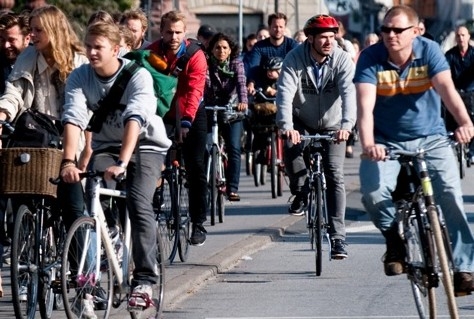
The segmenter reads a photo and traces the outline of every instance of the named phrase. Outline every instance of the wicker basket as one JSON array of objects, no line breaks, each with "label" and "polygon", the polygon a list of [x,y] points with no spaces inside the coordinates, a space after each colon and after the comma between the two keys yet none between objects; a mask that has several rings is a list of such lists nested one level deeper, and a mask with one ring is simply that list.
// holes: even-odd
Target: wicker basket
[{"label": "wicker basket", "polygon": [[56,197],[56,186],[49,182],[49,178],[54,178],[58,176],[62,158],[62,151],[50,148],[9,148],[5,149],[0,149],[0,194],[6,194],[17,195],[26,194],[48,196]]}]

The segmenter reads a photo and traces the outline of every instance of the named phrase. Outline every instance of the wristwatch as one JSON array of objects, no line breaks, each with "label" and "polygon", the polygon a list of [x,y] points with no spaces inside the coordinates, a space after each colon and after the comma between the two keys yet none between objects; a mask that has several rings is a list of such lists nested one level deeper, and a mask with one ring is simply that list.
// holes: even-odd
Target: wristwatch
[{"label": "wristwatch", "polygon": [[117,163],[116,161],[115,166],[122,167],[120,168],[125,168],[125,169],[127,168],[127,164],[121,160],[117,160]]}]

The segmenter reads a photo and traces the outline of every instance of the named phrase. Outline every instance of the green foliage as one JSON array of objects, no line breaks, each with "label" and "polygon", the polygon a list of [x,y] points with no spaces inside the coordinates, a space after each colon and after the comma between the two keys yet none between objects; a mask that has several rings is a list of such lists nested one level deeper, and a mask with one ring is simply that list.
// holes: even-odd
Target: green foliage
[{"label": "green foliage", "polygon": [[[80,36],[82,35],[87,22],[92,13],[98,10],[104,10],[112,14],[118,12],[122,12],[130,8],[134,2],[133,0],[47,0],[48,4],[56,5],[58,7],[72,20],[70,21]],[[15,11],[19,12],[24,8],[27,1],[25,0],[16,0]]]}]

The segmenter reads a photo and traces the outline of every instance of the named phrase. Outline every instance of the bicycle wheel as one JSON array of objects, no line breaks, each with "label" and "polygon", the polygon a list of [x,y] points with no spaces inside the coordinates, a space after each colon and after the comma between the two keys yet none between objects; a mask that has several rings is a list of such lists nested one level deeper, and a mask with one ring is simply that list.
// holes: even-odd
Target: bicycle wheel
[{"label": "bicycle wheel", "polygon": [[260,162],[259,163],[260,153],[261,152],[260,150],[256,150],[254,153],[254,157],[252,163],[252,173],[254,181],[255,186],[258,187],[260,184],[260,179],[262,166]]},{"label": "bicycle wheel", "polygon": [[316,237],[314,223],[315,225],[316,207],[316,203],[315,190],[313,186],[311,186],[310,189],[308,204],[308,209],[306,213],[307,221],[307,225],[311,247],[311,251],[315,249],[315,235]]},{"label": "bicycle wheel", "polygon": [[[112,309],[114,293],[114,285],[112,269],[109,265],[109,256],[102,242],[101,247],[97,248],[97,237],[95,219],[88,217],[81,217],[74,222],[70,228],[64,245],[64,249],[62,257],[61,274],[61,285],[64,304],[64,309],[68,319],[84,318],[90,316],[93,310],[98,318],[108,318]],[[96,270],[96,263],[100,263],[99,274]],[[92,301],[93,307],[90,306]]]},{"label": "bicycle wheel", "polygon": [[458,143],[455,148],[456,150],[456,155],[457,155],[460,177],[462,180],[465,176],[465,172],[467,164],[465,154],[465,144]]},{"label": "bicycle wheel", "polygon": [[438,215],[438,211],[435,206],[427,206],[427,212],[428,218],[429,218],[437,254],[444,288],[446,294],[449,311],[452,318],[459,318],[453,283],[452,260],[448,260],[449,253],[447,251],[448,244],[449,242],[442,230]]},{"label": "bicycle wheel", "polygon": [[225,178],[225,173],[227,164],[227,160],[226,156],[219,152],[218,157],[219,168],[218,171],[218,181],[217,185],[218,189],[217,194],[217,209],[218,219],[219,223],[224,223],[225,209],[226,185]]},{"label": "bicycle wheel", "polygon": [[322,244],[324,235],[323,230],[325,223],[323,211],[323,188],[321,179],[317,178],[314,182],[315,202],[315,215],[315,219],[313,224],[313,228],[315,228],[315,234],[314,238],[315,242],[315,252],[316,272],[316,276],[320,276],[322,271]]},{"label": "bicycle wheel", "polygon": [[183,263],[187,260],[189,252],[190,225],[189,204],[189,191],[184,176],[180,175],[180,181],[179,201],[180,203],[179,208],[180,222],[179,239],[178,250],[180,259]]},{"label": "bicycle wheel", "polygon": [[433,280],[437,280],[437,275],[432,271],[433,263],[428,262],[434,252],[432,243],[426,233],[422,221],[418,215],[417,219],[414,215],[409,215],[404,222],[404,238],[407,254],[406,260],[408,277],[414,298],[415,303],[420,319],[436,318],[436,302],[435,285]]},{"label": "bicycle wheel", "polygon": [[218,167],[219,163],[218,160],[218,156],[219,149],[218,151],[217,145],[213,145],[211,149],[211,156],[210,176],[208,185],[209,189],[210,197],[210,208],[211,206],[210,215],[210,221],[211,225],[215,225],[215,220],[217,212],[218,184],[217,185],[218,177]]},{"label": "bicycle wheel", "polygon": [[176,226],[174,214],[175,205],[173,203],[176,193],[174,190],[174,184],[172,180],[172,171],[170,170],[164,173],[162,177],[162,183],[160,193],[161,203],[157,218],[157,233],[161,238],[163,248],[164,264],[169,264],[174,261],[177,249],[177,237],[179,224]]},{"label": "bicycle wheel", "polygon": [[270,147],[270,164],[271,184],[271,188],[272,198],[277,198],[278,194],[278,175],[277,177],[278,172],[277,153],[276,136],[276,132],[272,132],[271,135],[271,139],[269,147]]},{"label": "bicycle wheel", "polygon": [[[158,280],[154,293],[154,299],[156,299],[156,307],[157,311],[156,318],[161,318],[162,311],[164,306],[165,279],[165,269],[164,256],[162,255],[163,251],[163,247],[161,237],[157,236],[157,252],[156,256],[157,262],[157,268]],[[180,249],[180,259],[181,257],[181,247]],[[186,256],[187,258],[187,251]]]},{"label": "bicycle wheel", "polygon": [[36,307],[38,294],[38,254],[35,223],[35,216],[26,205],[21,205],[16,214],[12,239],[11,260],[11,278],[12,300],[16,318],[23,319],[27,318],[30,319],[35,318]]},{"label": "bicycle wheel", "polygon": [[45,224],[42,237],[41,245],[40,262],[41,268],[39,276],[39,286],[38,301],[41,318],[46,319],[50,319],[55,305],[55,295],[53,289],[53,283],[59,278],[59,268],[56,264],[56,260],[58,260],[55,233],[54,230],[54,225],[52,220],[47,220]]}]

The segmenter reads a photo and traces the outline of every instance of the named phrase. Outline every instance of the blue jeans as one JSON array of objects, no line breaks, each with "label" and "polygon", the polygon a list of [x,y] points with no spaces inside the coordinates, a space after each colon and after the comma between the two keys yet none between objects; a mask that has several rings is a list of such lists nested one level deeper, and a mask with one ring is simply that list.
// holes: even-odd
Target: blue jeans
[{"label": "blue jeans", "polygon": [[[389,142],[378,138],[377,143],[396,148],[396,149],[415,150],[420,148],[429,149],[425,157],[433,187],[436,201],[443,211],[453,249],[454,264],[457,272],[474,272],[474,239],[469,227],[463,207],[463,202],[460,179],[456,161],[452,148],[447,137],[440,135],[436,135],[405,142]],[[391,160],[374,162],[369,160],[362,160],[360,166],[360,177],[362,201],[375,226],[382,231],[389,229],[394,224],[395,210],[390,193],[395,189],[398,175],[401,167],[398,161]],[[435,146],[439,147],[430,149]]]},{"label": "blue jeans", "polygon": [[[153,210],[152,203],[157,181],[161,175],[161,170],[165,155],[151,152],[141,152],[133,155],[127,169],[127,175],[126,184],[127,194],[126,203],[129,213],[131,224],[131,236],[133,248],[133,258],[135,266],[132,286],[136,286],[142,284],[155,284],[158,278],[155,271],[156,259],[156,227],[155,214]],[[115,163],[118,158],[118,153],[107,153],[94,154],[89,165],[90,168],[101,171]]]},{"label": "blue jeans", "polygon": [[228,158],[228,165],[225,173],[226,181],[226,187],[227,193],[234,192],[234,193],[238,192],[239,183],[240,179],[241,159],[241,140],[243,125],[241,120],[230,123],[224,123],[220,124],[221,132],[225,142],[225,148]]}]

